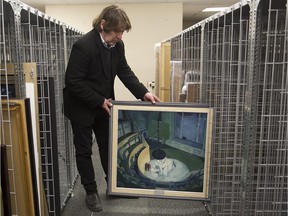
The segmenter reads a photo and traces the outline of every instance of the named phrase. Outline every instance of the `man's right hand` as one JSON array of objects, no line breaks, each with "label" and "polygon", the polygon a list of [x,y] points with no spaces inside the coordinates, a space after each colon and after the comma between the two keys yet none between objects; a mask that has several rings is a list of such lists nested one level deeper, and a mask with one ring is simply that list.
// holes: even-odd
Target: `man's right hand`
[{"label": "man's right hand", "polygon": [[109,99],[105,99],[103,105],[102,106],[105,111],[110,115],[108,116],[111,116],[110,107],[112,107],[113,104],[111,102],[112,99],[111,98]]}]

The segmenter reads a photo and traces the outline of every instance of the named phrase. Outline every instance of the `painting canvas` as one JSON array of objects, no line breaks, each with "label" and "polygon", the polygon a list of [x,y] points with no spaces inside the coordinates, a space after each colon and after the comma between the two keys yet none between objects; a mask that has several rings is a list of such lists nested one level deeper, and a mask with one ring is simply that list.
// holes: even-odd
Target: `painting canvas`
[{"label": "painting canvas", "polygon": [[120,102],[114,101],[111,110],[110,126],[109,157],[109,173],[108,194],[113,195],[147,197],[173,198],[186,199],[196,199],[203,200],[209,197],[210,150],[212,141],[213,109],[207,106],[184,103],[161,103],[152,104],[149,102]]}]

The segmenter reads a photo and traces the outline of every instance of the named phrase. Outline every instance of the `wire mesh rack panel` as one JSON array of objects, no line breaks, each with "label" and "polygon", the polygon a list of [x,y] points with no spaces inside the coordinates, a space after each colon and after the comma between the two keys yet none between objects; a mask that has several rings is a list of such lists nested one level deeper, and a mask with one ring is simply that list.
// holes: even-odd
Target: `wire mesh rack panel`
[{"label": "wire mesh rack panel", "polygon": [[57,122],[56,93],[55,88],[57,76],[55,75],[57,55],[56,49],[57,44],[54,44],[50,23],[41,13],[36,12],[34,13],[29,7],[28,10],[21,10],[23,38],[23,47],[25,50],[25,61],[36,62],[38,97],[39,119],[40,135],[41,157],[41,164],[44,188],[49,211],[49,213],[56,214],[60,214],[60,183],[59,168],[57,141],[62,136],[58,134],[61,129],[57,130]]},{"label": "wire mesh rack panel", "polygon": [[211,202],[211,211],[216,215],[238,215],[241,208],[241,168],[243,123],[245,99],[245,89],[247,81],[246,76],[247,71],[248,30],[249,7],[246,3],[241,5],[237,5],[237,9],[225,12],[210,19],[205,23],[205,41],[204,45],[205,53],[203,67],[204,67],[203,74],[203,102],[207,103],[216,108],[215,135],[212,153],[211,170],[211,192],[210,196]]},{"label": "wire mesh rack panel", "polygon": [[182,34],[180,34],[170,39],[171,47],[171,61],[182,61]]},{"label": "wire mesh rack panel", "polygon": [[[37,112],[38,116],[40,156],[39,160],[45,196],[45,200],[50,215],[60,215],[68,199],[71,195],[77,173],[74,160],[74,149],[71,137],[72,136],[70,127],[63,113],[63,101],[62,90],[64,87],[64,75],[66,67],[67,57],[69,55],[73,40],[82,35],[82,33],[47,15],[19,1],[4,1],[5,7],[5,43],[6,45],[5,62],[11,63],[15,69],[15,96],[25,98],[25,73],[28,67],[28,74],[36,74]],[[1,52],[2,59],[4,54]]]},{"label": "wire mesh rack panel", "polygon": [[[170,101],[174,102],[178,102],[182,100],[183,100],[180,95],[181,95],[182,91],[182,85],[183,87],[185,73],[182,68],[183,67],[182,62],[182,40],[183,38],[181,33],[170,40],[171,48],[171,58],[170,63],[171,69],[170,67],[171,73],[171,80],[170,97]],[[159,80],[155,80],[157,84],[158,82],[159,84]],[[158,94],[160,93],[156,92],[154,93]]]},{"label": "wire mesh rack panel", "polygon": [[[71,125],[68,120],[67,118],[64,119],[65,129],[65,143],[66,149],[65,151],[67,160],[68,169],[68,173],[70,177],[71,181],[70,182],[70,188],[73,188],[74,185],[78,176],[78,172],[76,166],[75,150],[71,145],[73,142],[73,135]],[[67,63],[67,60],[71,52],[72,46],[77,39],[82,36],[82,34],[76,30],[70,27],[66,26],[65,30],[64,45],[66,51],[65,54],[65,67]],[[71,190],[71,196],[73,192]]]},{"label": "wire mesh rack panel", "polygon": [[244,207],[247,214],[251,215],[280,216],[288,214],[288,204],[287,200],[288,192],[287,178],[288,174],[288,163],[287,156],[288,144],[287,139],[288,135],[287,128],[288,105],[287,101],[288,97],[287,92],[288,88],[287,83],[287,28],[288,22],[286,1],[261,0],[256,6],[257,10],[253,22],[256,34],[255,39],[255,55],[254,70],[249,72],[253,74],[254,82],[250,82],[249,85],[254,92],[255,98],[248,98],[253,102],[247,101],[247,107],[255,112],[254,117],[254,137],[243,144],[249,147],[249,158],[247,168],[247,187],[245,193],[249,195],[245,201]]},{"label": "wire mesh rack panel", "polygon": [[201,72],[202,60],[203,56],[202,49],[203,42],[202,37],[202,25],[196,25],[190,29],[184,32],[183,35],[183,69],[185,74],[184,79],[184,85],[183,83],[182,93],[186,94],[186,102],[195,103],[199,103],[200,95]]},{"label": "wire mesh rack panel", "polygon": [[[0,83],[1,90],[0,95],[0,109],[1,113],[0,118],[0,143],[1,147],[0,152],[0,159],[1,169],[0,173],[1,183],[1,198],[0,211],[6,214],[18,214],[18,209],[16,205],[12,211],[11,203],[17,203],[16,196],[17,196],[15,188],[15,176],[13,159],[12,132],[12,127],[11,123],[10,110],[6,108],[10,106],[10,98],[9,89],[11,89],[11,85],[8,84],[9,76],[7,70],[6,37],[5,33],[4,12],[4,4],[3,0],[1,0],[0,3],[0,50],[1,48],[0,57],[0,72],[1,76]],[[7,160],[4,160],[8,157],[12,158],[12,163],[8,164]],[[7,178],[7,176],[10,176],[11,181]],[[9,187],[10,188],[6,187],[8,182]],[[2,168],[7,165],[5,169]],[[5,184],[6,188],[2,186]],[[6,112],[6,114],[3,113]]]},{"label": "wire mesh rack panel", "polygon": [[[287,82],[287,25],[288,27],[286,1],[278,0],[255,0],[251,1],[242,1],[221,12],[210,17],[187,29],[169,40],[171,44],[171,62],[180,61],[182,73],[186,74],[191,71],[192,82],[199,84],[199,92],[194,89],[197,93],[195,102],[205,103],[215,108],[216,118],[214,123],[215,131],[213,139],[211,161],[210,196],[206,202],[210,215],[249,215],[278,216],[287,215],[287,178],[288,174],[287,149],[287,139],[288,135],[287,124]],[[183,87],[185,82],[185,75],[182,79]],[[199,75],[195,72],[199,70]]]},{"label": "wire mesh rack panel", "polygon": [[[76,30],[68,26],[66,29],[66,33],[65,42],[66,48],[65,48],[67,56],[66,58],[67,60],[70,55],[73,44],[83,35]],[[71,158],[71,159],[70,163],[75,165],[71,166],[70,167],[70,172],[72,177],[73,175],[76,179],[78,177],[78,173],[75,163],[76,165],[75,152],[73,147],[70,151],[66,151],[66,153],[69,153],[69,158]],[[72,143],[73,141],[72,142],[73,137],[71,125],[70,122],[68,125],[68,119],[65,119],[66,123],[66,132],[67,136],[66,143]]]},{"label": "wire mesh rack panel", "polygon": [[[11,68],[10,62],[21,61],[21,56],[20,43],[17,39],[21,31],[17,31],[14,27],[19,25],[19,20],[16,15],[18,12],[15,8],[15,4],[9,4],[5,1],[1,1],[1,54],[1,99],[0,97],[1,103],[0,105],[1,109],[0,121],[1,153],[1,183],[2,191],[6,190],[7,194],[3,193],[3,201],[4,205],[0,208],[3,209],[4,206],[4,214],[12,215],[19,215],[21,210],[27,212],[25,207],[17,205],[20,197],[20,192],[17,188],[17,182],[19,167],[17,168],[19,164],[19,160],[14,153],[18,149],[15,145],[17,138],[13,136],[13,127],[15,130],[15,125],[13,125],[12,114],[17,105],[9,99],[17,97],[22,97],[25,91],[25,87],[23,83],[24,76],[23,75],[23,69],[21,64],[13,64],[13,68]],[[7,173],[2,173],[3,163],[3,146],[5,144],[7,161]],[[9,177],[6,185],[2,185],[4,176]],[[16,14],[13,12],[16,11]]]}]

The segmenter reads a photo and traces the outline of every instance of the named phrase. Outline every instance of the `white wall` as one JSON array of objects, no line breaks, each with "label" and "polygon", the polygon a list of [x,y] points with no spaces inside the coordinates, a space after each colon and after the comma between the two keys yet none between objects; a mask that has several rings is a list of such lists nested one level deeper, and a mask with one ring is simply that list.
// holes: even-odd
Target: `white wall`
[{"label": "white wall", "polygon": [[[126,56],[128,63],[141,82],[146,86],[147,86],[148,81],[155,81],[155,57],[154,48],[155,44],[168,38],[182,31],[183,8],[182,3],[157,3],[153,4],[122,4],[120,5],[126,12],[130,19],[132,26],[132,31],[123,34],[123,40],[125,44]],[[108,5],[56,5],[54,6],[46,6],[45,13],[81,31],[86,32],[90,31],[92,28],[92,20]],[[125,88],[121,82],[117,78],[115,85],[116,100],[135,100],[135,97]]]}]

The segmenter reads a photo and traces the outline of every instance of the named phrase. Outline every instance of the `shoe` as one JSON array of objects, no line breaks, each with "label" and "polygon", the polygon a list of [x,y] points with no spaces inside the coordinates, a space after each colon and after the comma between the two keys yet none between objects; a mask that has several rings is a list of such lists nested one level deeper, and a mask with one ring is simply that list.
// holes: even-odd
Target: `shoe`
[{"label": "shoe", "polygon": [[86,202],[88,209],[92,211],[93,212],[97,212],[102,211],[102,206],[100,198],[98,193],[97,192],[95,193],[90,195],[86,195]]}]

